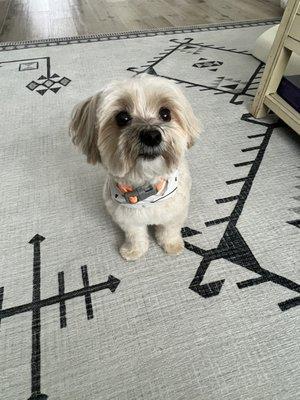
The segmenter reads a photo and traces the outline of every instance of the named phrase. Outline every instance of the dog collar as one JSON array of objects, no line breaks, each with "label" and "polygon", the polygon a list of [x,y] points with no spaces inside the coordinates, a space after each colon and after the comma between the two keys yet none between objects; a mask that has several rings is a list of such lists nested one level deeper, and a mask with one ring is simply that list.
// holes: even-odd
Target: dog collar
[{"label": "dog collar", "polygon": [[110,189],[112,198],[118,203],[131,208],[138,208],[147,206],[157,202],[158,201],[162,201],[168,198],[174,194],[177,188],[178,176],[178,171],[176,170],[169,176],[168,180],[162,179],[162,178],[154,185],[147,184],[134,188],[130,185],[118,184],[111,179],[110,184]]}]

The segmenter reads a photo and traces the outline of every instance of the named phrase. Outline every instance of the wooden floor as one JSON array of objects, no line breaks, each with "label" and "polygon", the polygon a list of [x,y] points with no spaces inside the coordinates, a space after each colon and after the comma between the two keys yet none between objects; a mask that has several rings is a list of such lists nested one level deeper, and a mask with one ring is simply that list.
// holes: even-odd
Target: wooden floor
[{"label": "wooden floor", "polygon": [[136,0],[0,0],[0,41],[8,41],[29,40],[53,37],[71,36],[92,33],[99,33],[167,27],[212,23],[224,21],[238,21],[256,19],[265,19],[282,16],[282,10],[279,5],[280,0]]}]

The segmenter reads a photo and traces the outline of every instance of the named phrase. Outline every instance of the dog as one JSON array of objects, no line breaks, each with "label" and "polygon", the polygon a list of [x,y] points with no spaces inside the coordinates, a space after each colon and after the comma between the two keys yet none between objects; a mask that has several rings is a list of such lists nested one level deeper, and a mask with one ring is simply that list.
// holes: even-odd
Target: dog
[{"label": "dog", "polygon": [[148,248],[148,225],[155,225],[155,235],[158,243],[168,255],[179,255],[185,247],[181,232],[188,211],[191,183],[189,171],[185,156],[186,152],[194,143],[199,133],[200,126],[191,106],[178,86],[167,79],[146,74],[141,74],[129,79],[110,83],[98,93],[82,102],[74,108],[70,125],[70,132],[73,142],[87,157],[87,161],[92,164],[102,163],[107,172],[107,178],[103,192],[104,201],[109,214],[125,233],[125,240],[120,249],[121,256],[127,261],[136,260],[146,253]]}]

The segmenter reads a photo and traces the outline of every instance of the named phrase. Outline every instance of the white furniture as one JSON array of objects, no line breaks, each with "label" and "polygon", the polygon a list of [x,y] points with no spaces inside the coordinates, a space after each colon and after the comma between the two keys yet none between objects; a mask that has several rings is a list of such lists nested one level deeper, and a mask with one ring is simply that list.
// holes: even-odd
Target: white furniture
[{"label": "white furniture", "polygon": [[[265,69],[253,103],[251,108],[251,112],[255,118],[259,118],[264,117],[270,109],[284,121],[293,129],[300,134],[300,114],[278,95],[276,92],[291,56],[293,52],[300,55],[300,0],[290,0],[285,11],[267,60]],[[295,73],[300,74],[300,69]]]},{"label": "white furniture", "polygon": [[[262,62],[266,63],[269,54],[273,43],[274,43],[275,38],[278,30],[279,24],[271,27],[261,34],[256,40],[252,51],[252,55]],[[295,75],[300,74],[300,55],[293,52],[289,60],[288,64],[286,68],[285,75]]]}]

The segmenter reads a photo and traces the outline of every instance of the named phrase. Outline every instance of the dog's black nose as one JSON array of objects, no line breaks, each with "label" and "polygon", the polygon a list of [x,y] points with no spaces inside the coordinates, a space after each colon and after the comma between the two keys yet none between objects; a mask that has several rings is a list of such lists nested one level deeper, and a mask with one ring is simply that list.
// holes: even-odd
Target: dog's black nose
[{"label": "dog's black nose", "polygon": [[142,130],[140,133],[139,138],[140,136],[140,141],[145,145],[152,147],[158,146],[161,142],[162,140],[162,136],[160,131],[158,130],[152,129],[154,130]]}]

